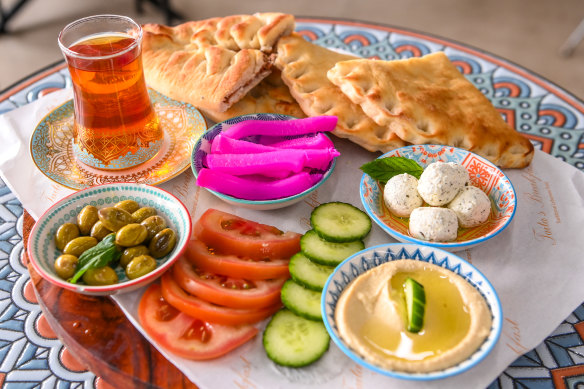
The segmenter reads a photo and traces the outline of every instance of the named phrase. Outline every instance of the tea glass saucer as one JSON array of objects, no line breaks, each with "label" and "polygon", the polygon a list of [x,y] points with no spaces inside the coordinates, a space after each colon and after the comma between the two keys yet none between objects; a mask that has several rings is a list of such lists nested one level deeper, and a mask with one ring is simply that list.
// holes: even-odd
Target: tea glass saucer
[{"label": "tea glass saucer", "polygon": [[74,113],[73,100],[69,100],[49,113],[36,127],[31,137],[30,150],[33,161],[43,174],[53,181],[71,189],[82,189],[96,185],[108,183],[132,182],[156,185],[172,179],[189,168],[192,150],[197,140],[207,129],[206,121],[201,113],[191,105],[171,99],[149,88],[149,93],[154,109],[158,116],[163,133],[163,143],[159,152],[151,159],[138,166],[122,170],[110,171],[96,169],[79,162],[73,155],[73,117]]}]

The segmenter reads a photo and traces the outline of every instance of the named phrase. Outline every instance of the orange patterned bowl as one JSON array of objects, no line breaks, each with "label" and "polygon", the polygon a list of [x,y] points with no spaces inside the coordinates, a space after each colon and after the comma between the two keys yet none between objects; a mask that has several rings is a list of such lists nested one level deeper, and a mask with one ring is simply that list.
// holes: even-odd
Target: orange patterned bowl
[{"label": "orange patterned bowl", "polygon": [[383,199],[383,185],[366,174],[362,176],[360,187],[360,197],[366,211],[375,222],[385,231],[400,242],[407,243],[416,243],[427,246],[435,247],[454,252],[473,247],[490,239],[502,232],[510,223],[516,211],[516,195],[512,184],[508,178],[501,170],[488,160],[468,151],[450,146],[434,145],[414,145],[392,150],[378,158],[397,156],[406,157],[414,160],[424,167],[436,161],[451,162],[460,164],[466,168],[470,176],[471,184],[483,190],[491,200],[491,212],[486,222],[473,228],[459,228],[457,239],[451,242],[434,242],[421,240],[413,237],[409,234],[409,218],[399,217],[392,214],[386,206]]}]

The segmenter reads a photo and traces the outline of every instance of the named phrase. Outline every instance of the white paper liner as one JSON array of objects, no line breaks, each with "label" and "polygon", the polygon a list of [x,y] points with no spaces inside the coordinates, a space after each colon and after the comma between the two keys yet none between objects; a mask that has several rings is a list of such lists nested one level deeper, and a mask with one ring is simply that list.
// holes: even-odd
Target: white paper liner
[{"label": "white paper liner", "polygon": [[[158,349],[189,378],[201,388],[291,388],[308,387],[331,388],[367,388],[371,387],[422,388],[485,387],[500,375],[511,362],[540,343],[584,300],[584,262],[581,258],[584,247],[584,174],[573,167],[536,149],[534,160],[527,169],[505,171],[516,190],[518,206],[514,220],[504,232],[480,246],[457,254],[473,263],[491,282],[500,297],[504,314],[502,335],[497,345],[482,363],[460,375],[432,382],[397,380],[369,371],[351,361],[331,342],[330,349],[320,361],[307,368],[289,369],[276,366],[265,355],[261,342],[261,335],[225,356],[215,360],[202,362],[189,361]],[[331,178],[307,199],[287,208],[270,211],[254,211],[230,206],[197,186],[190,170],[159,186],[176,195],[184,202],[195,221],[207,208],[215,208],[278,227],[302,233],[309,229],[309,214],[316,205],[332,200],[348,202],[362,208],[359,198],[360,165],[379,156],[342,139],[332,138],[341,154]],[[71,97],[71,90],[54,92],[35,102],[0,116],[0,175],[30,214],[36,219],[55,202],[74,191],[54,183],[37,169],[30,155],[30,137],[38,122],[54,108]],[[152,342],[137,322],[137,306],[143,289],[114,298],[135,326]],[[366,241],[366,246],[396,242],[375,225]]]}]

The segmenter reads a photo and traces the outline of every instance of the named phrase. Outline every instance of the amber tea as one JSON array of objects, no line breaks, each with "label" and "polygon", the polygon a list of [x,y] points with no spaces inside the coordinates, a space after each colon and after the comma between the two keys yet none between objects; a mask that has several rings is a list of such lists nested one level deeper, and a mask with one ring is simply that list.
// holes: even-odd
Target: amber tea
[{"label": "amber tea", "polygon": [[[162,142],[162,132],[148,95],[143,74],[140,43],[141,33],[137,24],[132,32],[109,32],[92,34],[81,38],[66,46],[65,55],[73,84],[75,117],[74,136],[74,151],[77,159],[90,166],[105,169],[122,169],[137,165],[153,157],[159,149]],[[92,18],[112,17],[105,15]]]}]

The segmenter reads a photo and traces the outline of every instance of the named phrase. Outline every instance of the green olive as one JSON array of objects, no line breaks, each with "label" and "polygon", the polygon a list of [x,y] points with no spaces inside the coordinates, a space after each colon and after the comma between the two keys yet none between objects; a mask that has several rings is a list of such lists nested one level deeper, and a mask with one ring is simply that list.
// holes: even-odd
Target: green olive
[{"label": "green olive", "polygon": [[62,251],[68,242],[78,237],[81,234],[77,225],[72,223],[65,223],[58,228],[55,234],[55,242],[57,249]]},{"label": "green olive", "polygon": [[87,285],[97,286],[114,284],[118,282],[118,277],[116,273],[112,268],[108,266],[104,266],[104,267],[89,269],[83,274],[82,279]]},{"label": "green olive", "polygon": [[124,200],[119,202],[114,205],[115,208],[121,209],[131,214],[136,211],[140,208],[140,206],[136,201],[127,199],[129,200]]},{"label": "green olive", "polygon": [[63,251],[64,254],[69,254],[78,257],[85,251],[95,246],[98,242],[96,238],[87,236],[82,236],[74,239],[68,242],[64,248]]},{"label": "green olive", "polygon": [[95,238],[99,241],[100,241],[112,232],[104,226],[102,222],[98,220],[93,226],[90,232],[90,236],[91,236]]},{"label": "green olive", "polygon": [[117,231],[116,236],[115,243],[121,246],[126,247],[130,247],[138,245],[142,243],[146,238],[148,234],[146,227],[140,224],[135,223],[131,223],[126,225]]},{"label": "green olive", "polygon": [[77,216],[77,222],[81,235],[89,235],[92,227],[98,220],[98,211],[96,207],[91,205],[87,205],[81,210]]},{"label": "green olive", "polygon": [[134,223],[134,220],[131,214],[126,211],[117,208],[111,207],[107,207],[99,210],[98,213],[99,220],[101,221],[106,228],[112,231],[117,231],[127,224]]},{"label": "green olive", "polygon": [[166,228],[156,234],[149,244],[149,248],[151,255],[155,258],[161,258],[170,253],[176,244],[177,237],[175,232],[171,228]]},{"label": "green olive", "polygon": [[156,234],[162,230],[167,227],[166,221],[161,216],[155,215],[147,218],[139,224],[144,226],[147,230],[148,234],[146,240],[146,241],[150,241]]},{"label": "green olive", "polygon": [[152,257],[148,255],[141,255],[132,259],[128,264],[125,271],[126,275],[129,279],[135,279],[140,277],[151,272],[155,269],[157,265],[156,260]]},{"label": "green olive", "polygon": [[78,261],[77,256],[65,254],[58,257],[55,262],[54,265],[55,270],[58,276],[63,279],[66,280],[70,278],[75,274]]},{"label": "green olive", "polygon": [[143,255],[149,255],[149,250],[146,246],[142,245],[137,245],[139,246],[129,247],[124,249],[120,258],[120,266],[125,268],[132,259],[138,256]]},{"label": "green olive", "polygon": [[140,223],[146,219],[147,218],[151,216],[157,215],[157,212],[155,208],[151,207],[143,207],[132,213],[132,215],[136,223]]}]

